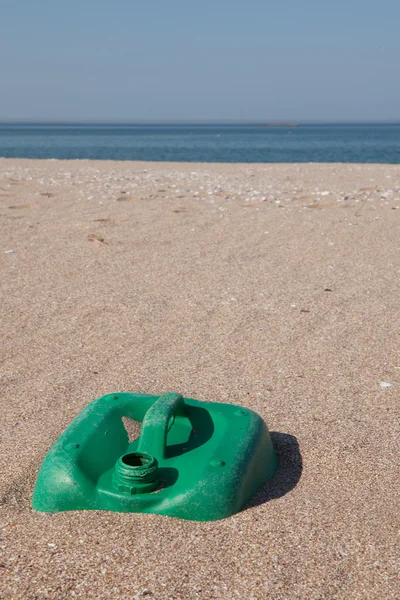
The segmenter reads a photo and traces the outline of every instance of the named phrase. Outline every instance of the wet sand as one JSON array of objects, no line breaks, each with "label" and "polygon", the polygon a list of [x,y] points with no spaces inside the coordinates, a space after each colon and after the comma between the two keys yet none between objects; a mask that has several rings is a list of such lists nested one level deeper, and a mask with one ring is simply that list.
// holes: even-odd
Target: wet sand
[{"label": "wet sand", "polygon": [[[1,523],[0,597],[6,599],[132,598],[176,599],[399,599],[400,429],[398,397],[400,378],[400,165],[222,165],[73,161],[0,160],[1,375],[0,470]],[[52,443],[90,400],[115,390],[160,393],[170,389],[189,397],[241,404],[258,412],[268,423],[280,460],[280,470],[239,515],[217,522],[190,522],[152,515],[87,512],[60,513],[52,516],[33,512],[29,504],[38,469]]]}]

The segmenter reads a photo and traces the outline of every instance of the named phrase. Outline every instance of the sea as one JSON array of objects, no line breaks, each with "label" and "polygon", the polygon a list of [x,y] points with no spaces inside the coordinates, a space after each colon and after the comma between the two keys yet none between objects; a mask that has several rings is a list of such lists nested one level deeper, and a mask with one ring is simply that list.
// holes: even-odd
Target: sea
[{"label": "sea", "polygon": [[139,160],[144,161],[173,161],[223,163],[310,163],[314,162],[379,163],[400,164],[400,124],[309,124],[273,126],[245,124],[114,124],[0,123],[0,157],[47,159]]}]

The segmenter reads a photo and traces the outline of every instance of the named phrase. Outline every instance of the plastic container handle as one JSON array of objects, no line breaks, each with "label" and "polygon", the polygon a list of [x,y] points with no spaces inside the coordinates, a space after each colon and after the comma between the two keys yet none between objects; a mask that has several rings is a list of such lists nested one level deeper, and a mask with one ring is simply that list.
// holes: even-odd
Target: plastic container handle
[{"label": "plastic container handle", "polygon": [[166,444],[169,420],[176,414],[183,414],[185,405],[183,395],[176,393],[168,392],[161,395],[157,401],[152,405],[146,413],[142,423],[141,431],[139,440],[138,451],[147,453],[160,459],[165,458]]}]

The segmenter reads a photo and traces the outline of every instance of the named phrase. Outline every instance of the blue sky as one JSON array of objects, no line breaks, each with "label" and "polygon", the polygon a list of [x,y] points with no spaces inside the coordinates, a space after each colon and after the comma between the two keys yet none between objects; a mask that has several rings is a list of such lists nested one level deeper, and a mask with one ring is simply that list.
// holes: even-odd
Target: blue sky
[{"label": "blue sky", "polygon": [[328,2],[324,0],[201,0],[141,0],[96,0],[0,0],[0,119],[161,121],[226,120],[294,120],[298,121],[373,120],[400,119],[400,0],[339,0]]}]

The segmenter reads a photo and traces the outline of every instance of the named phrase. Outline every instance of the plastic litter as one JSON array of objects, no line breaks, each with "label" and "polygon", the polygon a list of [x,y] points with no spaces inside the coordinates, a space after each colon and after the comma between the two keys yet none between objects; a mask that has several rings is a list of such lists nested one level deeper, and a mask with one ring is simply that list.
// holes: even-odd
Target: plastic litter
[{"label": "plastic litter", "polygon": [[[273,476],[277,468],[277,459],[267,427],[261,417],[249,409],[229,404],[202,402],[173,393],[166,393],[160,396],[131,393],[117,393],[104,396],[90,403],[75,419],[55,443],[47,455],[39,472],[31,505],[36,511],[53,512],[71,510],[109,510],[113,511],[155,513],[192,520],[204,521],[225,518],[239,511],[264,483]],[[140,436],[130,442],[122,418],[141,422]]]}]

